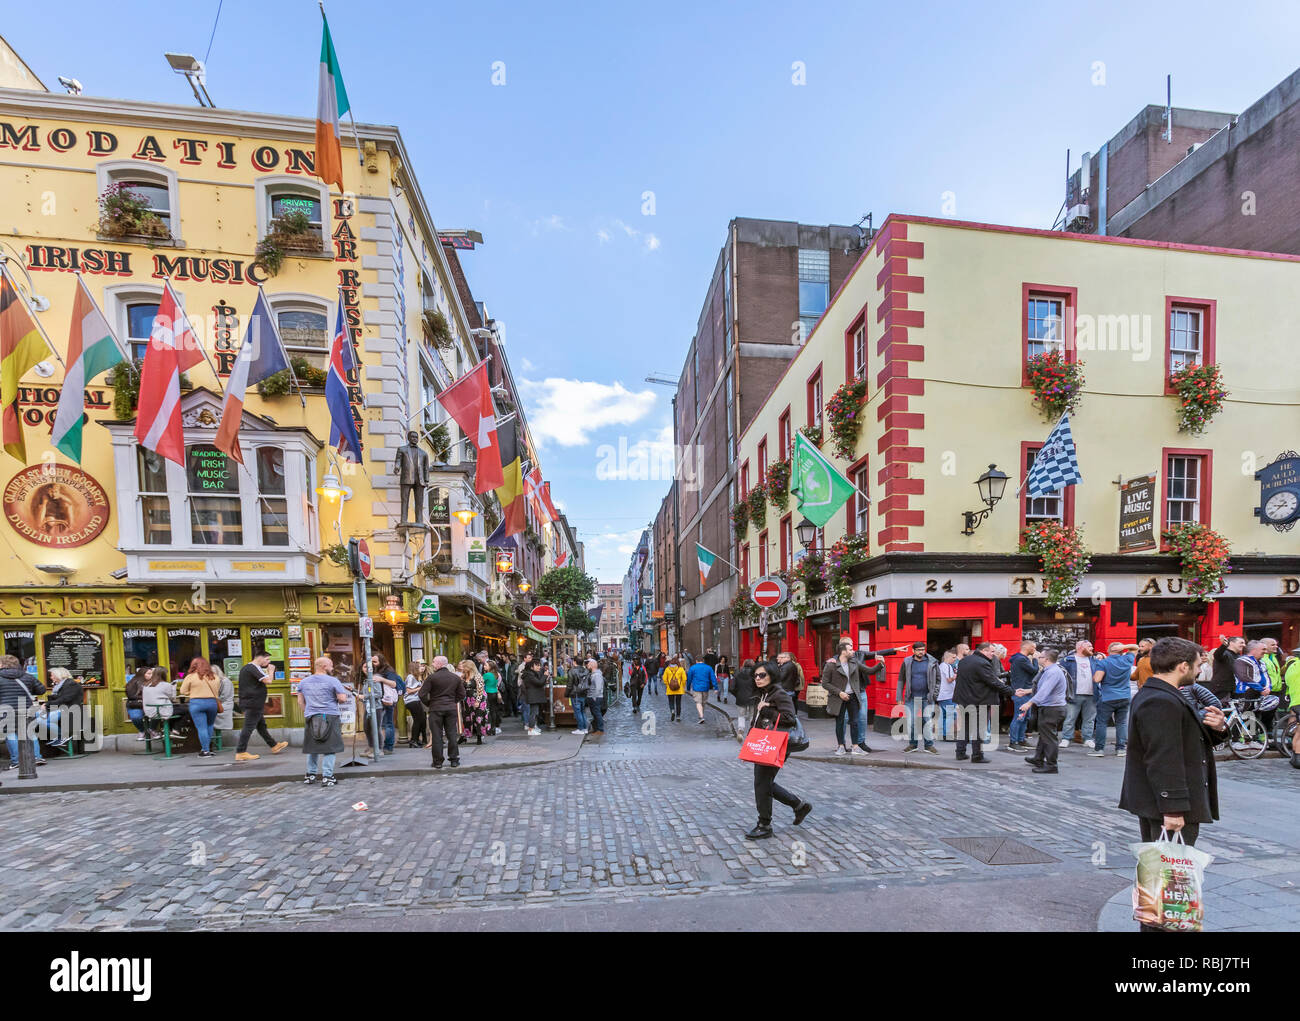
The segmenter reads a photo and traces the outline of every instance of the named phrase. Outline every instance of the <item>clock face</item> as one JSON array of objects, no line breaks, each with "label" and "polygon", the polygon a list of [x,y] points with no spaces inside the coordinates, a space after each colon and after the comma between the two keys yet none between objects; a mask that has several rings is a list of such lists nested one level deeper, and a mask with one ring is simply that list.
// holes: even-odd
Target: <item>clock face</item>
[{"label": "clock face", "polygon": [[1264,509],[1264,516],[1271,521],[1285,521],[1295,515],[1300,499],[1294,491],[1284,490],[1276,493],[1267,500]]}]

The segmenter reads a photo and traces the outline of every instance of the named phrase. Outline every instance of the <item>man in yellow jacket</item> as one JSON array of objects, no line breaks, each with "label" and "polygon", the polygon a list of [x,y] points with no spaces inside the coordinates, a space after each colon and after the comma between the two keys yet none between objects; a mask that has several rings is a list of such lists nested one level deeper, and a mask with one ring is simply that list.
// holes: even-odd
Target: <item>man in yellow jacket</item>
[{"label": "man in yellow jacket", "polygon": [[680,664],[677,657],[673,657],[664,668],[663,679],[670,709],[670,722],[681,720],[682,700],[686,685],[686,671]]}]

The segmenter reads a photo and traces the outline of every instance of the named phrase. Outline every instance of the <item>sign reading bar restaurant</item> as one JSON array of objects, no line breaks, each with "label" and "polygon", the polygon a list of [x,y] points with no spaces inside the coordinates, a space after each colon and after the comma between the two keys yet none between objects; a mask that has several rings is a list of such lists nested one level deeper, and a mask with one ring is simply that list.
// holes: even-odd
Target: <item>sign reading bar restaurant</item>
[{"label": "sign reading bar restaurant", "polygon": [[66,669],[85,686],[104,686],[104,640],[102,635],[76,627],[60,629],[44,636],[44,651],[46,672],[59,666]]},{"label": "sign reading bar restaurant", "polygon": [[70,548],[85,545],[100,535],[109,520],[109,504],[105,491],[96,480],[79,468],[62,464],[44,463],[21,470],[10,481],[3,491],[3,509],[6,519],[15,531],[30,542],[47,547]]},{"label": "sign reading bar restaurant", "polygon": [[215,494],[237,493],[239,488],[235,466],[225,453],[209,445],[197,444],[187,448],[187,475],[191,493]]},{"label": "sign reading bar restaurant", "polygon": [[1118,544],[1118,552],[1123,553],[1157,549],[1154,512],[1156,505],[1156,475],[1150,474],[1129,479],[1120,485],[1121,505]]}]

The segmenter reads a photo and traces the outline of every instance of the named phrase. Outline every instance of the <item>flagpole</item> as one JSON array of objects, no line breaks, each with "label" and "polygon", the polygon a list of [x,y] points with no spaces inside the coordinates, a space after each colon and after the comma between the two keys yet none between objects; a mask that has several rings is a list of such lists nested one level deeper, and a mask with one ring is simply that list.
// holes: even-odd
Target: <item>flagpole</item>
[{"label": "flagpole", "polygon": [[[354,130],[354,138],[358,153],[358,159],[359,165],[364,167],[364,155],[362,151],[354,115],[350,106],[350,97],[349,104],[348,115]],[[320,0],[319,5],[323,20],[327,26],[327,20],[324,8],[323,0]]]},{"label": "flagpole", "polygon": [[221,378],[209,355],[198,331],[193,329],[193,324],[189,319],[188,314],[172,286],[170,277],[164,277],[165,289],[170,291],[175,305],[193,334],[205,361],[213,372],[218,391],[218,395],[224,397],[224,388],[221,382]]},{"label": "flagpole", "polygon": [[12,276],[7,269],[7,257],[0,256],[0,271],[13,289],[15,295],[27,308],[29,316],[49,349],[66,373],[67,367],[45,331],[38,315],[23,296]]},{"label": "flagpole", "polygon": [[[1025,472],[1023,480],[1014,495],[1018,497],[1028,481],[1031,472],[1026,470],[1022,466],[1021,470]],[[1062,413],[1062,414],[1049,432],[1048,436],[1050,439],[1051,436],[1068,415],[1068,409]]]},{"label": "flagpole", "polygon": [[96,301],[93,294],[86,283],[81,272],[77,271],[75,275],[79,284],[86,294],[95,309],[108,327],[110,336],[119,352],[127,363],[133,363],[133,359],[129,351],[117,336],[111,324]]},{"label": "flagpole", "polygon": [[299,395],[302,408],[306,408],[305,397],[302,392],[301,384],[297,377],[286,349],[284,345],[271,307],[266,299],[262,285],[258,284],[260,302],[272,313],[270,318],[272,331],[295,388]]}]

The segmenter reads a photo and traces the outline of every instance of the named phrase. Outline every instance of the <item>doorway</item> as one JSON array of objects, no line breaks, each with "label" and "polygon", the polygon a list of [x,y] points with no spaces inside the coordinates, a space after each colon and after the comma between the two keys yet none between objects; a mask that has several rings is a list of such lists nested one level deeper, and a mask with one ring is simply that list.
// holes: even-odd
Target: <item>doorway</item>
[{"label": "doorway", "polygon": [[975,629],[974,625],[978,623],[982,627],[983,623],[982,619],[956,619],[932,618],[927,623],[926,639],[927,653],[942,661],[943,654],[957,645],[964,643],[973,646],[972,635]]}]

